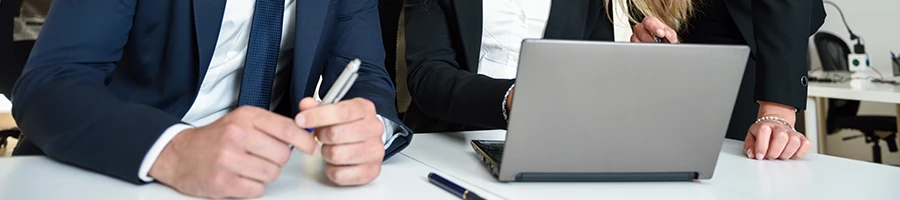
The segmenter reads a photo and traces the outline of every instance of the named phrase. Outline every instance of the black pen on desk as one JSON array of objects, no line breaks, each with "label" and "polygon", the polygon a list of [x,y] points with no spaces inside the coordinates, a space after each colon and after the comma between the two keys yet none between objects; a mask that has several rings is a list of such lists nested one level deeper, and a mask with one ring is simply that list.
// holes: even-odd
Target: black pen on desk
[{"label": "black pen on desk", "polygon": [[432,172],[428,174],[428,180],[432,183],[461,198],[464,200],[485,200],[473,192],[454,183]]}]

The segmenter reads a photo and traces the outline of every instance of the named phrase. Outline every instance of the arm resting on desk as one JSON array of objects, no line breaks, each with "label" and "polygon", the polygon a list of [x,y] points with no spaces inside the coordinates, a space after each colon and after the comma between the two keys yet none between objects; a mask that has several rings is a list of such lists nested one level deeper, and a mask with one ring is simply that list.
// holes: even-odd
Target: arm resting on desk
[{"label": "arm resting on desk", "polygon": [[166,128],[182,122],[178,118],[160,110],[146,105],[121,101],[105,87],[105,78],[116,69],[116,63],[121,59],[131,26],[136,0],[111,1],[84,0],[80,1],[55,1],[23,74],[16,84],[13,114],[19,126],[27,135],[27,139],[35,144],[49,156],[60,161],[135,183],[142,183],[137,175],[142,160],[147,151]]},{"label": "arm resting on desk", "polygon": [[504,129],[508,126],[504,117],[503,104],[504,96],[513,84],[515,80],[506,80],[496,79],[483,75],[472,73],[463,68],[456,58],[465,52],[456,52],[452,46],[450,23],[447,22],[449,10],[445,10],[435,1],[411,0],[406,4],[407,22],[407,40],[408,85],[410,93],[416,105],[427,115],[450,122],[471,125],[483,128],[494,129]]}]

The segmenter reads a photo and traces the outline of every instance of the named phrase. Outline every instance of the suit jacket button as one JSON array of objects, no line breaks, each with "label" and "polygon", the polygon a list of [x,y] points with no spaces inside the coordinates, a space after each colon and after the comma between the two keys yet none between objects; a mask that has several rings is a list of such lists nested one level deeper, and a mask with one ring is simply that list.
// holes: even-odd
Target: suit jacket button
[{"label": "suit jacket button", "polygon": [[808,80],[807,76],[802,76],[800,81],[803,86],[807,86],[808,84]]}]

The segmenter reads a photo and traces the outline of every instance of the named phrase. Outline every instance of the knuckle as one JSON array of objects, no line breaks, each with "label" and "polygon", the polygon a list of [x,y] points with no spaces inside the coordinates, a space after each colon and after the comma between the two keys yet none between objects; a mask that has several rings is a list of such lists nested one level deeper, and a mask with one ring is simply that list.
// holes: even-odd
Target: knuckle
[{"label": "knuckle", "polygon": [[226,142],[241,141],[244,136],[244,134],[242,130],[239,126],[233,124],[229,124],[228,126],[227,124],[222,134],[224,136],[220,138],[222,139],[222,142]]},{"label": "knuckle", "polygon": [[212,186],[214,191],[218,191],[214,193],[222,193],[227,190],[230,185],[230,176],[223,172],[222,172],[214,174],[214,175],[210,181],[209,185]]},{"label": "knuckle", "polygon": [[380,169],[381,167],[380,163],[374,163],[366,166],[358,181],[356,184],[364,184],[372,181],[376,178],[377,178],[380,173]]},{"label": "knuckle", "polygon": [[339,146],[335,146],[331,145],[333,146],[324,147],[322,152],[324,157],[331,163],[338,164],[343,164],[347,163],[349,156],[346,150],[346,148],[340,148]]},{"label": "knuckle", "polygon": [[323,135],[326,142],[334,143],[339,142],[343,132],[341,127],[339,126],[332,126],[334,127],[330,127],[323,131]]},{"label": "knuckle", "polygon": [[281,123],[278,128],[279,132],[275,133],[270,133],[281,138],[288,141],[293,141],[295,137],[298,134],[296,125],[292,123]]},{"label": "knuckle", "polygon": [[219,150],[216,154],[214,158],[214,162],[219,166],[224,166],[230,163],[231,158],[231,154],[228,151],[224,150]]},{"label": "knuckle", "polygon": [[791,136],[789,140],[790,143],[795,144],[799,144],[797,145],[801,144],[801,140],[802,141],[800,137],[798,136]]},{"label": "knuckle", "polygon": [[363,108],[367,111],[374,112],[375,108],[375,106],[373,102],[367,99],[357,97],[359,98],[355,98],[362,108]]},{"label": "knuckle", "polygon": [[802,142],[802,146],[806,146],[804,147],[811,149],[812,143],[810,140],[806,139],[805,138]]},{"label": "knuckle", "polygon": [[271,182],[275,181],[278,177],[280,173],[280,168],[274,165],[264,165],[262,168],[262,173],[264,174],[265,178],[264,182]]},{"label": "knuckle", "polygon": [[367,126],[367,132],[375,135],[378,136],[382,135],[386,130],[385,131],[384,125],[380,120],[376,119],[372,120],[371,119],[371,124]]},{"label": "knuckle", "polygon": [[778,132],[773,133],[776,138],[776,139],[783,140],[788,140],[789,138],[788,134],[787,133],[782,131],[778,131]]},{"label": "knuckle", "polygon": [[258,110],[258,108],[253,106],[243,105],[245,106],[241,106],[236,109],[235,110],[236,113],[244,115],[252,114]]},{"label": "knuckle", "polygon": [[289,161],[290,155],[290,151],[292,151],[288,148],[284,148],[283,150],[278,151],[277,155],[273,156],[275,157],[275,161],[281,166],[283,166]]},{"label": "knuckle", "polygon": [[326,169],[326,175],[334,182],[339,185],[343,185],[344,181],[343,182],[343,177],[345,172],[341,168],[328,166]]}]

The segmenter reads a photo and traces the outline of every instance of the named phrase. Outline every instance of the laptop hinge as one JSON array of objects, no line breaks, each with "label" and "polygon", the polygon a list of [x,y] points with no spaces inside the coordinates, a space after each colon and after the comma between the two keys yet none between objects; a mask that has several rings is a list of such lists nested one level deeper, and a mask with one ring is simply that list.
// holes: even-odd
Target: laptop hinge
[{"label": "laptop hinge", "polygon": [[633,182],[656,181],[692,181],[697,179],[699,174],[696,172],[655,172],[653,173],[520,173],[516,175],[516,181],[527,182]]}]

